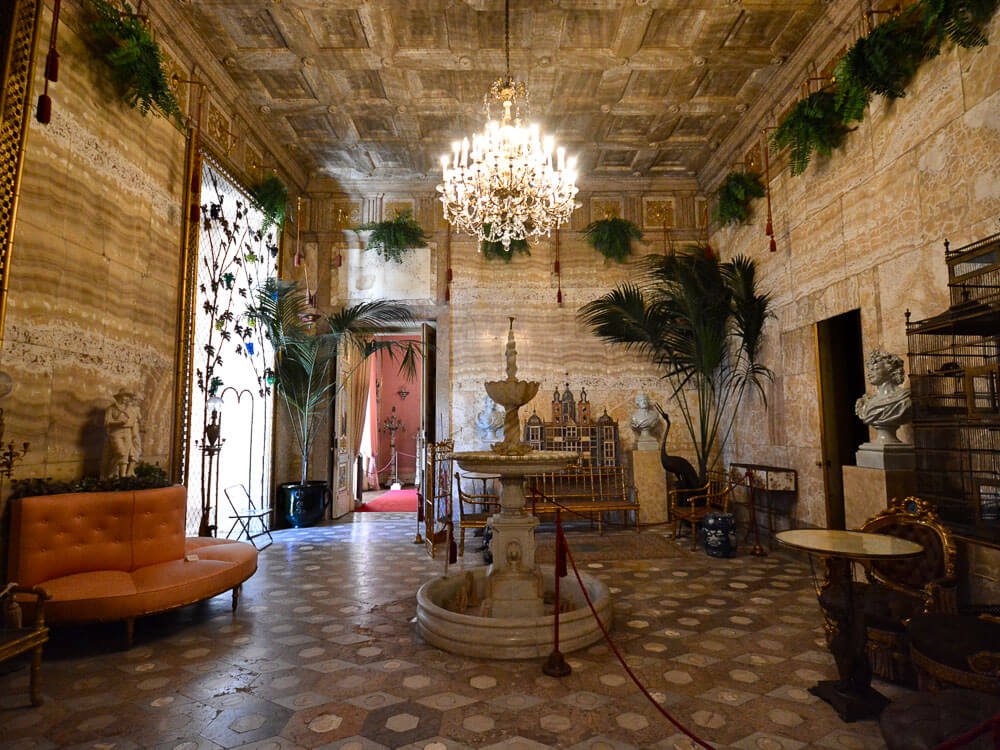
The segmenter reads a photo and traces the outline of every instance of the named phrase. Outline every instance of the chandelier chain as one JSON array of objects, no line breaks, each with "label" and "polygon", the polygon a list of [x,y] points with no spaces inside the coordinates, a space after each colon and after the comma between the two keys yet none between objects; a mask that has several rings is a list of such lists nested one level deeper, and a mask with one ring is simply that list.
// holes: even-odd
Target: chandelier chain
[{"label": "chandelier chain", "polygon": [[510,0],[505,0],[505,53],[506,77],[509,81],[511,79],[510,66],[510,37],[509,33],[510,17],[510,13],[509,8]]}]

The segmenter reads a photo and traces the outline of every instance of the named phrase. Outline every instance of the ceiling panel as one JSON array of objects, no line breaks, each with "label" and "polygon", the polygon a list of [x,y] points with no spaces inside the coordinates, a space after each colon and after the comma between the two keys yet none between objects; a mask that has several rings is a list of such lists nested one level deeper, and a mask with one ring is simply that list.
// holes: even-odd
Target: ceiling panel
[{"label": "ceiling panel", "polygon": [[[192,24],[272,130],[275,141],[295,143],[305,171],[335,178],[424,176],[456,138],[482,129],[482,98],[491,82],[504,73],[504,5],[499,0],[201,0],[187,5]],[[510,65],[513,76],[530,82],[530,116],[580,157],[580,165],[599,174],[697,175],[716,145],[739,122],[739,114],[765,93],[778,67],[822,14],[821,0],[512,0]]]}]

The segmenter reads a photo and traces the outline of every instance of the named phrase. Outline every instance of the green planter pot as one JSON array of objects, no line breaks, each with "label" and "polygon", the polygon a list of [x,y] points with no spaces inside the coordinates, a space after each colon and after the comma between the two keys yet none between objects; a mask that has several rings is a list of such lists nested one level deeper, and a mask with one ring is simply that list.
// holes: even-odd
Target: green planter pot
[{"label": "green planter pot", "polygon": [[313,526],[322,519],[325,509],[332,500],[332,495],[326,481],[310,480],[304,484],[298,483],[284,483],[279,486],[279,507],[287,524],[294,528],[299,528]]}]

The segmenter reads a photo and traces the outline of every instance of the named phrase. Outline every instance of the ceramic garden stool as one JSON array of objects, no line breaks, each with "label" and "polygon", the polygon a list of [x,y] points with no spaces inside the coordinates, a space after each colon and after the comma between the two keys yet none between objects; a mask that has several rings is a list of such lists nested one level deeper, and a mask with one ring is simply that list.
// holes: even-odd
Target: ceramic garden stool
[{"label": "ceramic garden stool", "polygon": [[735,517],[732,513],[714,512],[706,515],[703,520],[704,540],[705,551],[709,556],[718,557],[731,557],[736,554],[737,546],[737,541]]}]

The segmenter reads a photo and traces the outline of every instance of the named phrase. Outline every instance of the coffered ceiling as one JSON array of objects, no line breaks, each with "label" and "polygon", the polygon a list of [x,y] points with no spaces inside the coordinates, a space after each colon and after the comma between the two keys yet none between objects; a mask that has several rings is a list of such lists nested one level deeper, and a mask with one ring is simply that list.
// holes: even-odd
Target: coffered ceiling
[{"label": "coffered ceiling", "polygon": [[[348,181],[367,178],[403,179],[435,176],[440,154],[450,151],[451,142],[483,127],[483,94],[504,69],[504,13],[502,0],[190,0],[186,14],[207,47],[216,55],[276,142],[291,151],[310,175]],[[808,0],[511,0],[511,73],[529,84],[531,117],[580,158],[581,172],[591,177],[694,177],[753,102],[768,95],[768,83],[821,14],[822,4]]]}]

